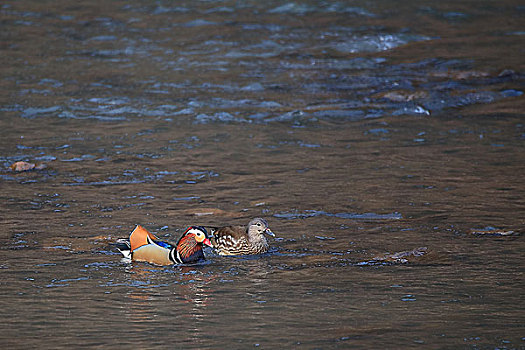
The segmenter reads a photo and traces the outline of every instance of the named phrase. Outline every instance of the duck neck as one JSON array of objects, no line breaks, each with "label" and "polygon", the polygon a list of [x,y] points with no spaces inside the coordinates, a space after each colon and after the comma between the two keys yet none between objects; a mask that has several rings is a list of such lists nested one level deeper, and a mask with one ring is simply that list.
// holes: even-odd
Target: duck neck
[{"label": "duck neck", "polygon": [[204,257],[201,246],[196,242],[194,238],[189,236],[186,236],[181,238],[177,245],[176,249],[176,253],[177,257],[180,257],[181,262],[191,262],[199,260]]},{"label": "duck neck", "polygon": [[247,230],[247,235],[250,242],[254,245],[264,246],[268,246],[268,243],[266,238],[263,233],[260,233],[255,230]]}]

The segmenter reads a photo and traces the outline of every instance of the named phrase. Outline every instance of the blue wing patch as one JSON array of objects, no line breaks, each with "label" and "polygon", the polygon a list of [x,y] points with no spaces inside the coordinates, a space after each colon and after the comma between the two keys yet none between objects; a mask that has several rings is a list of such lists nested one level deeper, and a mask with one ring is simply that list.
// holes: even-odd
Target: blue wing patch
[{"label": "blue wing patch", "polygon": [[155,243],[156,244],[162,247],[170,250],[174,248],[175,247],[170,244],[162,241],[154,241]]}]

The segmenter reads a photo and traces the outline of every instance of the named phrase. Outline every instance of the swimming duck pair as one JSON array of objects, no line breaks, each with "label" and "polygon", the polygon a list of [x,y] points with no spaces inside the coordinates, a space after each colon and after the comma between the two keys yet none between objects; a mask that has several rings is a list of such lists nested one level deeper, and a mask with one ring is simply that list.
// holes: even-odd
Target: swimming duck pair
[{"label": "swimming duck pair", "polygon": [[203,245],[210,246],[220,255],[249,255],[265,253],[270,247],[264,234],[275,236],[273,232],[269,229],[267,221],[261,218],[252,219],[247,227],[239,226],[207,227],[210,232],[203,226],[192,226],[187,229],[175,245],[161,241],[154,235],[138,224],[128,238],[117,240],[116,247],[127,258],[137,261],[142,261],[160,265],[165,265],[189,263],[193,263],[204,259]]}]

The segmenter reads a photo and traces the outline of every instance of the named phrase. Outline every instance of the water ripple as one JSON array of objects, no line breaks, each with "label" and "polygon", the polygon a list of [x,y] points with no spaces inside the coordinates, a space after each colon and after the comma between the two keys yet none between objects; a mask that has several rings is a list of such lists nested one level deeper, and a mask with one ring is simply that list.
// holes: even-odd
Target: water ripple
[{"label": "water ripple", "polygon": [[335,217],[339,218],[357,220],[398,220],[403,218],[401,214],[396,212],[388,214],[364,213],[330,213],[325,211],[311,210],[306,210],[302,212],[293,211],[295,212],[283,212],[274,214],[273,216],[278,218],[289,219],[302,219],[310,217],[323,216]]}]

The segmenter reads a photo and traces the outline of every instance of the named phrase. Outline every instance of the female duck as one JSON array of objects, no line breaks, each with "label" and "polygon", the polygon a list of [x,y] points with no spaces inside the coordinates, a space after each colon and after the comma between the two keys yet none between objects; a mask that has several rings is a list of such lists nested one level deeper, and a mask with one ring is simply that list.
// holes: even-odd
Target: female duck
[{"label": "female duck", "polygon": [[274,233],[269,228],[267,221],[261,218],[256,218],[251,220],[247,227],[237,226],[228,226],[217,228],[211,230],[212,237],[210,239],[213,247],[219,255],[246,255],[261,254],[267,252],[269,247],[268,241],[264,235],[265,234],[275,237]]}]

